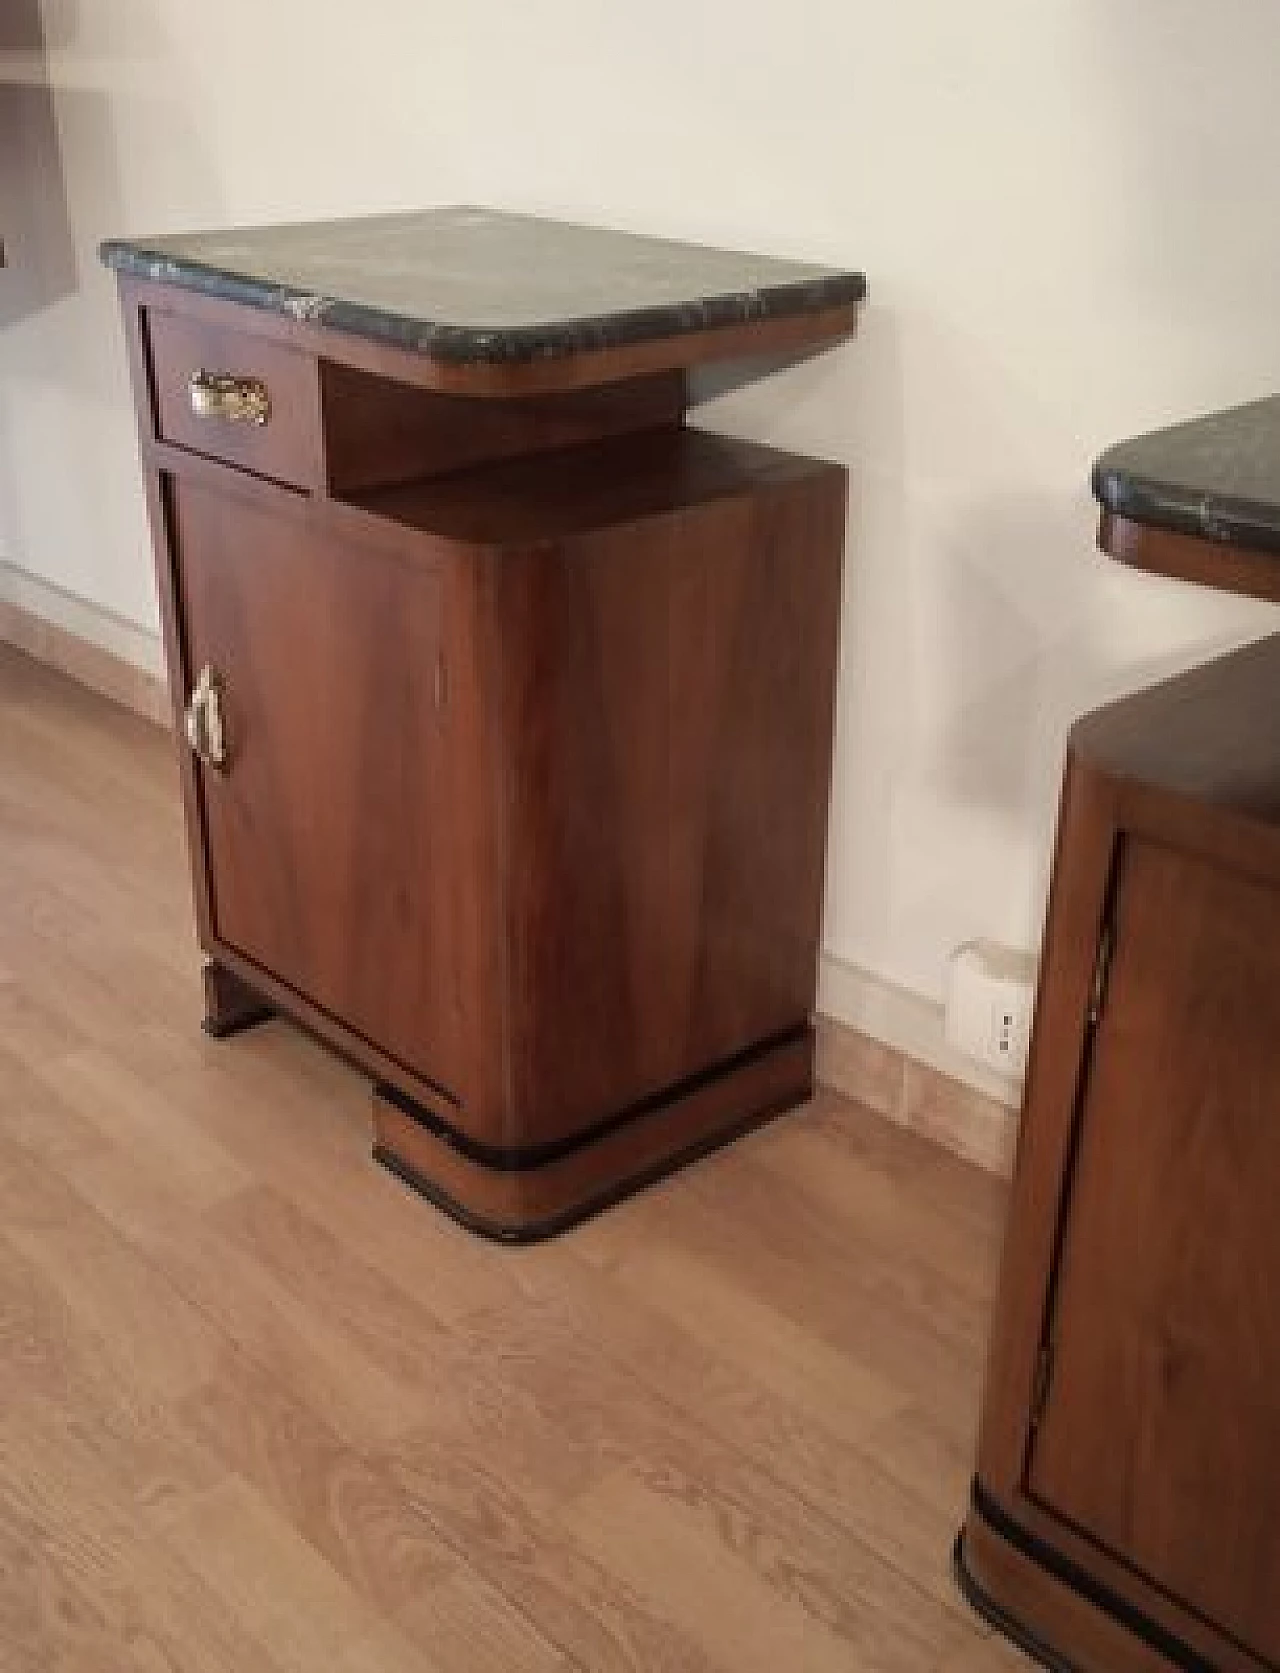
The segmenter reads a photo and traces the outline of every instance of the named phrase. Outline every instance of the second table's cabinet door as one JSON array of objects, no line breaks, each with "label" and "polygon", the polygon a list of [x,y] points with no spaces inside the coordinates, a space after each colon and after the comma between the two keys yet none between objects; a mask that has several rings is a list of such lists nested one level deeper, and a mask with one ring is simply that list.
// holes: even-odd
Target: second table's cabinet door
[{"label": "second table's cabinet door", "polygon": [[458,1001],[450,938],[440,573],[430,565],[325,537],[297,519],[182,480],[170,482],[171,533],[189,690],[207,667],[218,684],[226,734],[226,768],[199,772],[215,935],[422,1076],[448,1088],[454,1073]]},{"label": "second table's cabinet door", "polygon": [[1050,1382],[1029,1457],[1027,1488],[1037,1500],[1115,1557],[1265,1658],[1280,1659],[1280,892],[1170,849],[1130,838],[1118,876],[1113,959],[1082,1114],[1051,1328]]}]

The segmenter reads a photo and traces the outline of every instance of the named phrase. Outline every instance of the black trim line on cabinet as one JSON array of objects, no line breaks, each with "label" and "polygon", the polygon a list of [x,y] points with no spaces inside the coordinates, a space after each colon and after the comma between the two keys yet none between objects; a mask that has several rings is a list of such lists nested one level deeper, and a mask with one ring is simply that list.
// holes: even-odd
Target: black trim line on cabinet
[{"label": "black trim line on cabinet", "polygon": [[[972,1510],[996,1536],[1160,1655],[1185,1673],[1221,1673],[1219,1668],[1163,1626],[1122,1599],[1069,1558],[1020,1526],[974,1477],[971,1488]],[[984,1617],[1055,1673],[1073,1673],[1072,1665],[1004,1613],[977,1585],[964,1563],[963,1531],[957,1540],[954,1554],[955,1574],[965,1596]]]},{"label": "black trim line on cabinet", "polygon": [[807,1021],[769,1037],[635,1103],[581,1131],[563,1138],[525,1147],[493,1146],[472,1138],[389,1083],[380,1079],[375,1083],[378,1094],[391,1105],[469,1161],[496,1172],[510,1173],[531,1171],[567,1158],[630,1124],[693,1095],[706,1086],[774,1052],[804,1040],[811,1030]]},{"label": "black trim line on cabinet", "polygon": [[1078,1669],[1004,1611],[982,1588],[966,1565],[964,1551],[964,1530],[956,1536],[952,1553],[953,1575],[963,1598],[978,1615],[1025,1654],[1052,1673],[1079,1673]]},{"label": "black trim line on cabinet", "polygon": [[504,1245],[517,1246],[541,1242],[573,1228],[691,1164],[725,1147],[755,1128],[797,1107],[796,1100],[788,1097],[774,1105],[768,1105],[728,1127],[644,1167],[611,1186],[542,1220],[519,1226],[504,1225],[474,1213],[446,1191],[403,1162],[388,1146],[376,1142],[371,1151],[374,1160],[470,1232]]}]

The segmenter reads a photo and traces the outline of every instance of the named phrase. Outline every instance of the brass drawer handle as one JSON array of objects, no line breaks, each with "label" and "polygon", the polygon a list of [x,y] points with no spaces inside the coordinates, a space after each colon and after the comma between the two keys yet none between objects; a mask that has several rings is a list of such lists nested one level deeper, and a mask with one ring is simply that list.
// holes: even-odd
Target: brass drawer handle
[{"label": "brass drawer handle", "polygon": [[222,684],[219,674],[207,663],[201,670],[197,682],[184,711],[185,734],[191,749],[206,766],[218,771],[225,771],[228,756],[225,721],[222,705]]},{"label": "brass drawer handle", "polygon": [[188,391],[191,409],[196,416],[265,426],[269,419],[271,407],[267,386],[261,379],[210,372],[202,368],[192,373],[188,383]]}]

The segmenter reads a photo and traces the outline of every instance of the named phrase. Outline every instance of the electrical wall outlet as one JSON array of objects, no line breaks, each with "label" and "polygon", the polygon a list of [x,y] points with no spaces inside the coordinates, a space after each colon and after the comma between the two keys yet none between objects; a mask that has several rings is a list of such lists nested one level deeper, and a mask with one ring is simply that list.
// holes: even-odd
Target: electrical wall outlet
[{"label": "electrical wall outlet", "polygon": [[1025,1071],[1034,1001],[1035,963],[1033,955],[986,940],[976,940],[956,949],[949,962],[945,1018],[946,1039],[960,1052],[992,1070],[1013,1079],[1021,1078]]}]

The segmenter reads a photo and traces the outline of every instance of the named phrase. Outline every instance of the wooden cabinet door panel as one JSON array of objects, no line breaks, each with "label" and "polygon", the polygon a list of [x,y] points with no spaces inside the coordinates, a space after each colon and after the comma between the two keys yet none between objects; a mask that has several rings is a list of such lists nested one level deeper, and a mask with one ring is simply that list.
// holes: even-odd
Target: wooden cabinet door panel
[{"label": "wooden cabinet door panel", "polygon": [[1261,1656],[1280,1662],[1280,892],[1153,843],[1129,841],[1118,880],[1113,959],[1085,1097],[1053,1311],[1051,1378],[1028,1461],[1028,1488],[1046,1507]]},{"label": "wooden cabinet door panel", "polygon": [[417,1073],[447,1088],[454,1083],[459,998],[451,954],[447,869],[449,819],[445,769],[440,572],[425,561],[410,562],[375,547],[353,549],[297,519],[180,479],[171,483],[171,533],[183,624],[188,690],[205,664],[216,670],[223,688],[229,755],[225,771],[202,768],[199,774],[216,935]]}]

